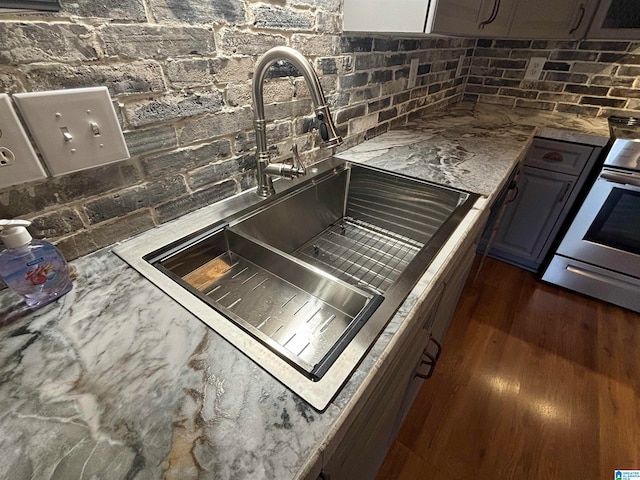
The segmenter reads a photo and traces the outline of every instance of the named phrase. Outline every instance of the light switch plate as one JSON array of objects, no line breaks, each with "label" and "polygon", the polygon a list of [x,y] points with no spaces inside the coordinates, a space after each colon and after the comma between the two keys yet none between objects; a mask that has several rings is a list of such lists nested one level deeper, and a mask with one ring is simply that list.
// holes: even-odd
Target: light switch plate
[{"label": "light switch plate", "polygon": [[129,153],[106,86],[42,92],[19,93],[13,96],[29,130],[51,174],[56,176],[118,161],[129,158]]},{"label": "light switch plate", "polygon": [[45,178],[47,175],[35,152],[17,115],[12,106],[9,96],[5,94],[0,94],[0,189],[18,184]]}]

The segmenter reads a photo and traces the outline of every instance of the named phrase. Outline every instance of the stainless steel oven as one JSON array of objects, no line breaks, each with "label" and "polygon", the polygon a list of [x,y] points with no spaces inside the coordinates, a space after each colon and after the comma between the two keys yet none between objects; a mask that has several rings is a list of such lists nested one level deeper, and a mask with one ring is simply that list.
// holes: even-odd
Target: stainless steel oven
[{"label": "stainless steel oven", "polygon": [[605,161],[603,168],[567,232],[543,276],[543,280],[640,312],[640,141],[616,140]]}]

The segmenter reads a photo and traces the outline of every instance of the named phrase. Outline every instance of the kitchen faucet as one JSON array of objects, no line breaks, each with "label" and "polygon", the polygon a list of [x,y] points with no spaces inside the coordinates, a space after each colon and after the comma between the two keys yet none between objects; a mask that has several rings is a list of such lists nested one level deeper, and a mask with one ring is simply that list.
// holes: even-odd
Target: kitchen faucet
[{"label": "kitchen faucet", "polygon": [[293,149],[293,163],[271,163],[267,145],[263,89],[264,80],[269,67],[279,60],[286,60],[293,64],[302,75],[308,85],[315,108],[315,115],[319,122],[319,130],[324,146],[333,147],[342,144],[342,138],[337,134],[317,75],[310,63],[303,55],[296,50],[289,47],[279,46],[268,50],[259,60],[254,71],[253,85],[254,125],[256,136],[257,150],[256,154],[257,166],[257,194],[263,197],[267,197],[275,192],[272,180],[273,176],[292,178],[306,174],[306,170],[302,165],[298,156],[295,142]]}]

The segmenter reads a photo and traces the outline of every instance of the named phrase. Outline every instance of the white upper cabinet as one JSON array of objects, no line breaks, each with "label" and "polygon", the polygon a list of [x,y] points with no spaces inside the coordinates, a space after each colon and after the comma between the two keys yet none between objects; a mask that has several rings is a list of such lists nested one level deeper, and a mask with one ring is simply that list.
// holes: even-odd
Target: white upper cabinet
[{"label": "white upper cabinet", "polygon": [[430,33],[460,36],[505,36],[509,28],[509,21],[514,0],[348,0],[344,0],[344,31],[363,32],[416,33]]},{"label": "white upper cabinet", "polygon": [[[597,13],[598,0],[344,0],[344,30],[350,32],[427,33],[456,36],[470,36],[476,38],[560,39],[599,38],[640,38],[640,0],[601,0]],[[592,19],[595,20],[587,36],[587,31]]]},{"label": "white upper cabinet", "polygon": [[512,19],[508,35],[509,38],[533,39],[575,39],[584,38],[591,19],[595,10],[596,0],[519,0]]},{"label": "white upper cabinet", "polygon": [[433,0],[430,6],[427,19],[425,33],[447,34],[456,36],[493,37],[507,37],[515,0]]},{"label": "white upper cabinet", "polygon": [[640,39],[640,0],[601,0],[588,33],[588,38],[599,39]]},{"label": "white upper cabinet", "polygon": [[427,16],[428,0],[344,0],[344,31],[365,32],[423,33]]}]

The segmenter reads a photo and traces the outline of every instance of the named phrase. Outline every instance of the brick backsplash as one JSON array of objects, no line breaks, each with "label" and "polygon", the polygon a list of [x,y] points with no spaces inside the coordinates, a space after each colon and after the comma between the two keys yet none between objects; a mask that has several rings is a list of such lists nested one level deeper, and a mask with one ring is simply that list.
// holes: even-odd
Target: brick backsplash
[{"label": "brick backsplash", "polygon": [[[295,0],[264,2],[249,0],[187,0],[179,3],[164,0],[84,1],[62,1],[63,13],[0,16],[0,92],[10,93],[105,85],[110,91],[132,158],[119,163],[0,190],[0,218],[23,217],[34,221],[33,233],[56,242],[70,260],[255,186],[255,137],[252,126],[251,79],[256,59],[273,45],[289,45],[301,51],[315,65],[340,134],[346,139],[342,150],[401,125],[428,112],[464,100],[598,116],[637,114],[640,109],[640,42],[616,41],[562,41],[469,39],[436,37],[346,36],[341,31],[341,0]],[[288,155],[295,140],[307,165],[332,153],[319,147],[308,89],[290,64],[280,63],[271,68],[265,87],[268,137],[274,159]],[[534,83],[523,78],[530,57],[546,57],[542,78]],[[417,84],[408,89],[409,66],[413,58],[419,59]],[[460,77],[455,75],[460,55],[465,61]]]},{"label": "brick backsplash", "polygon": [[[341,33],[341,0],[295,0],[264,2],[249,0],[186,0],[180,3],[163,0],[92,1],[88,0],[62,1],[62,12],[0,16],[0,92],[10,93],[105,85],[112,96],[132,158],[124,162],[0,190],[0,217],[33,219],[33,232],[56,242],[69,260],[131,236],[203,206],[255,186],[255,138],[252,125],[251,80],[256,59],[273,45],[288,45],[301,51],[315,66],[346,148],[405,123],[431,109],[443,108],[462,99],[468,67],[456,78],[457,59],[463,55],[467,66],[476,40],[450,38],[393,39],[388,37],[346,36]],[[304,81],[290,64],[282,63],[271,68],[265,87],[269,142],[275,159],[288,155],[295,138],[305,163],[316,162],[332,153],[319,148],[310,98]],[[419,58],[418,81],[414,88],[407,87],[411,59]]]},{"label": "brick backsplash", "polygon": [[[587,116],[638,115],[640,110],[640,42],[626,41],[588,41],[501,40],[477,39],[465,90],[465,99],[479,102],[573,113]],[[524,80],[525,70],[531,57],[547,57],[540,80],[535,81]]]}]

